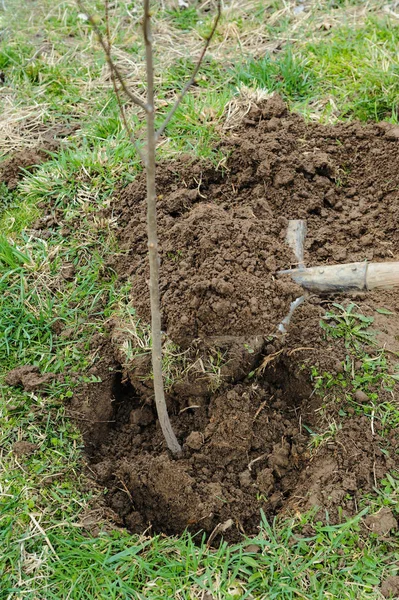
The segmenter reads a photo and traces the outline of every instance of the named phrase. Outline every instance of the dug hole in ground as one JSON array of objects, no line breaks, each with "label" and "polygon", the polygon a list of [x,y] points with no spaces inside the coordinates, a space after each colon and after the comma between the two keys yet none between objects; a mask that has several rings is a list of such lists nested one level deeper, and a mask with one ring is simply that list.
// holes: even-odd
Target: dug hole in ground
[{"label": "dug hole in ground", "polygon": [[[117,235],[121,250],[108,266],[116,271],[121,282],[132,282],[132,319],[126,312],[108,322],[109,334],[92,342],[101,357],[92,371],[102,382],[88,384],[72,399],[71,410],[83,431],[90,471],[97,485],[107,489],[104,499],[122,524],[134,533],[148,530],[178,535],[184,530],[222,533],[227,541],[258,532],[261,508],[267,517],[302,512],[317,506],[318,517],[335,524],[359,512],[359,499],[370,492],[387,472],[399,467],[397,431],[383,431],[384,425],[361,408],[369,399],[365,393],[354,395],[343,390],[338,402],[334,394],[316,393],[310,372],[346,376],[344,365],[348,351],[342,339],[326,338],[319,322],[333,302],[356,302],[358,313],[377,316],[374,326],[380,346],[398,352],[398,291],[381,291],[353,296],[312,296],[295,312],[286,336],[276,331],[292,301],[303,292],[288,277],[278,278],[276,272],[294,266],[296,261],[285,241],[288,219],[306,219],[308,231],[305,244],[306,266],[368,260],[376,262],[398,260],[399,129],[387,124],[340,124],[329,126],[305,122],[301,116],[290,113],[280,97],[274,96],[255,107],[222,138],[219,149],[226,158],[218,167],[186,157],[158,165],[157,180],[161,258],[161,285],[167,401],[174,431],[183,445],[183,456],[174,459],[167,451],[154,409],[148,334],[149,310],[145,180],[142,175],[116,195],[109,210],[117,224]],[[311,444],[313,432],[325,432],[334,423],[333,439],[316,447]],[[391,521],[380,528],[384,535],[398,525],[389,511],[380,516]],[[377,402],[393,401],[391,392],[380,387]],[[382,306],[396,315],[375,313]],[[366,344],[366,350],[372,358],[377,349]]]}]

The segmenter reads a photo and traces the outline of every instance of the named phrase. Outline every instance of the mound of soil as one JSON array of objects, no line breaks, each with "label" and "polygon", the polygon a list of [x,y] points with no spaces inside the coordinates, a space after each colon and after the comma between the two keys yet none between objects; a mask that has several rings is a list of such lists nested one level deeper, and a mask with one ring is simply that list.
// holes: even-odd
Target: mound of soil
[{"label": "mound of soil", "polygon": [[[224,170],[188,159],[162,165],[158,168],[159,214],[159,234],[161,250],[161,285],[164,328],[172,338],[180,343],[203,336],[274,334],[280,319],[288,312],[289,303],[301,292],[289,282],[275,278],[276,271],[294,266],[295,260],[285,241],[288,219],[306,219],[308,227],[305,257],[307,267],[315,264],[390,259],[396,254],[399,243],[396,169],[399,162],[399,139],[393,135],[397,128],[384,124],[374,125],[344,124],[328,127],[305,122],[299,115],[289,113],[282,99],[276,96],[260,107],[254,107],[243,127],[221,143],[221,148],[228,156]],[[118,220],[120,238],[126,254],[117,261],[116,270],[133,281],[133,304],[144,319],[150,321],[146,231],[145,180],[142,176],[123,191],[111,209]]]},{"label": "mound of soil", "polygon": [[[240,127],[220,143],[226,159],[223,169],[185,157],[158,169],[159,225],[163,326],[170,339],[191,350],[196,339],[200,353],[210,348],[223,349],[225,360],[216,392],[205,375],[188,375],[169,389],[168,403],[175,431],[184,446],[183,455],[176,460],[168,454],[154,414],[148,356],[122,364],[123,327],[102,347],[103,359],[96,367],[103,383],[89,385],[72,405],[84,417],[83,426],[90,465],[99,483],[107,488],[107,501],[132,531],[141,531],[151,524],[156,532],[179,533],[185,529],[221,533],[229,539],[256,532],[261,508],[270,516],[286,510],[305,510],[314,505],[333,522],[357,512],[359,495],[372,491],[376,481],[398,463],[395,453],[398,441],[393,435],[390,455],[381,451],[380,425],[348,412],[343,420],[333,402],[319,412],[321,398],[312,392],[306,365],[317,365],[320,370],[341,371],[345,346],[322,339],[319,320],[332,298],[311,297],[296,311],[287,336],[278,336],[276,327],[287,313],[291,301],[302,292],[288,278],[280,279],[275,272],[295,266],[295,258],[284,242],[288,219],[306,219],[308,227],[304,259],[307,265],[370,260],[398,259],[399,140],[396,128],[384,123],[376,125],[343,124],[328,126],[305,122],[300,116],[290,113],[277,95],[260,106],[255,106]],[[149,321],[148,276],[146,230],[145,181],[139,177],[116,197],[110,210],[118,223],[118,235],[124,251],[110,264],[122,280],[132,280],[132,302],[143,321]],[[398,309],[397,294],[389,291],[355,296],[360,309],[366,312],[382,306],[394,311]],[[309,453],[309,432],[324,432],[333,418],[338,425],[334,438]],[[395,338],[399,320],[380,322],[387,337]]]}]

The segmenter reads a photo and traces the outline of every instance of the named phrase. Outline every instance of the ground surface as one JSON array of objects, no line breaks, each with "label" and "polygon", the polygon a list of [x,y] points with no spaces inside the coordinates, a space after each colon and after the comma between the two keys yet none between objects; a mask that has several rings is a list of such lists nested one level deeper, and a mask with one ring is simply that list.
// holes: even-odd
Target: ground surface
[{"label": "ground surface", "polygon": [[[0,497],[0,598],[202,598],[384,598],[398,594],[397,357],[398,306],[395,293],[310,298],[296,313],[288,334],[282,339],[275,330],[298,290],[275,272],[296,262],[284,241],[287,218],[304,218],[309,222],[305,258],[308,265],[356,260],[397,260],[397,220],[398,2],[317,1],[309,2],[229,2],[201,75],[167,130],[159,151],[158,191],[161,222],[164,371],[172,422],[184,447],[183,457],[175,462],[165,451],[152,407],[142,177],[137,156],[124,134],[105,61],[85,17],[72,1],[37,1],[1,12],[2,39],[0,48],[1,116],[0,358],[2,367]],[[160,120],[189,74],[207,33],[214,17],[211,3],[194,4],[181,12],[172,1],[154,5],[158,110]],[[110,3],[110,23],[117,61],[132,86],[144,91],[140,15],[134,2]],[[126,104],[128,120],[137,125],[141,116]],[[280,92],[289,109],[278,99],[265,101],[272,91]]]},{"label": "ground surface", "polygon": [[[319,323],[332,299],[314,296],[295,313],[287,336],[278,336],[277,327],[301,289],[277,277],[277,271],[288,268],[297,261],[285,241],[288,218],[305,218],[308,225],[305,260],[308,265],[390,259],[398,254],[397,203],[399,149],[396,125],[382,124],[368,126],[307,124],[298,115],[290,113],[280,97],[274,96],[258,105],[219,145],[229,151],[223,172],[203,162],[175,161],[161,166],[158,187],[163,191],[159,201],[163,321],[166,334],[189,353],[194,341],[197,348],[196,363],[218,356],[220,371],[217,382],[214,372],[184,372],[170,387],[168,400],[175,430],[186,451],[177,462],[168,456],[155,418],[149,355],[134,354],[134,340],[129,334],[128,324],[118,319],[110,323],[114,359],[109,361],[109,342],[105,342],[106,359],[96,372],[103,382],[94,387],[88,403],[86,389],[73,403],[75,411],[85,413],[85,430],[92,468],[108,491],[107,501],[133,531],[143,531],[150,523],[157,531],[180,533],[186,528],[211,532],[221,523],[231,523],[225,539],[257,532],[260,507],[269,517],[294,508],[301,511],[316,507],[334,523],[356,514],[362,494],[369,493],[389,469],[397,469],[398,434],[385,430],[378,418],[372,427],[357,402],[357,414],[348,419],[347,407],[356,402],[356,390],[343,403],[344,418],[338,418],[336,402],[322,408],[322,398],[313,395],[309,367],[338,374],[344,370],[345,354],[341,339],[325,343]],[[112,258],[112,266],[121,278],[132,282],[132,303],[141,319],[149,321],[145,227],[145,181],[143,176],[119,193],[108,209],[117,219],[121,253]],[[356,311],[372,314],[383,303],[388,313],[381,325],[396,340],[397,292],[358,293]],[[320,431],[333,421],[337,431],[336,444],[310,452],[311,431]],[[388,380],[377,391],[380,404],[391,397]],[[390,446],[389,454],[381,453],[381,444]],[[125,352],[130,340],[132,353]]]}]

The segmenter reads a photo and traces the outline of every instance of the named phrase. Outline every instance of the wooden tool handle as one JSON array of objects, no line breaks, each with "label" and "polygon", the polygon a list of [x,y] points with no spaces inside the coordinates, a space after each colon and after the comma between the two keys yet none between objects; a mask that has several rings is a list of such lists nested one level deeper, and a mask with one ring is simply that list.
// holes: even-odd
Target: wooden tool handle
[{"label": "wooden tool handle", "polygon": [[377,288],[391,288],[399,286],[399,262],[385,263],[373,263],[359,262],[349,264],[321,266],[302,269],[297,269],[280,272],[290,274],[294,281],[306,289],[315,292],[335,293],[354,290],[363,291],[371,290]]},{"label": "wooden tool handle", "polygon": [[399,286],[399,262],[390,262],[386,263],[369,263],[367,271],[367,289],[370,290],[377,288],[383,288],[387,289]]}]

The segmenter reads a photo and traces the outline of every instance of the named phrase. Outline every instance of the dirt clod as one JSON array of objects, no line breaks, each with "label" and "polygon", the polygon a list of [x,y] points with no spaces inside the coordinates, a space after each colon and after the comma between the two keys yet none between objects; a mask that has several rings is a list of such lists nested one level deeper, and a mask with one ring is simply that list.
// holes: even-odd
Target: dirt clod
[{"label": "dirt clod", "polygon": [[203,436],[200,432],[194,431],[190,433],[185,442],[185,445],[189,448],[193,449],[194,450],[199,450],[203,444],[204,442],[204,438]]},{"label": "dirt clod", "polygon": [[21,442],[15,442],[13,445],[13,451],[16,456],[30,455],[34,453],[38,448],[37,444],[32,443],[23,441],[19,441]]},{"label": "dirt clod", "polygon": [[24,150],[15,154],[11,158],[7,159],[0,164],[0,182],[4,182],[9,189],[12,190],[16,188],[19,180],[23,177],[24,171],[31,171],[44,160],[45,154],[40,151],[32,149],[33,150]]},{"label": "dirt clod", "polygon": [[28,392],[33,392],[38,390],[42,390],[54,379],[55,375],[51,373],[40,374],[38,367],[31,365],[26,365],[24,366],[15,368],[8,373],[5,378],[5,384],[12,386],[19,386]]},{"label": "dirt clod", "polygon": [[380,536],[384,536],[388,535],[391,530],[398,530],[398,521],[394,516],[392,512],[388,507],[384,507],[377,513],[373,515],[369,515],[365,520],[367,527],[374,533]]},{"label": "dirt clod", "polygon": [[382,595],[386,598],[394,599],[399,598],[399,575],[390,576],[385,579],[382,583],[380,588]]},{"label": "dirt clod", "polygon": [[61,274],[63,278],[67,281],[73,281],[75,277],[75,269],[74,265],[70,263],[66,263],[61,269]]},{"label": "dirt clod", "polygon": [[361,390],[357,390],[354,395],[355,400],[360,403],[365,403],[369,402],[369,399],[367,395]]}]

